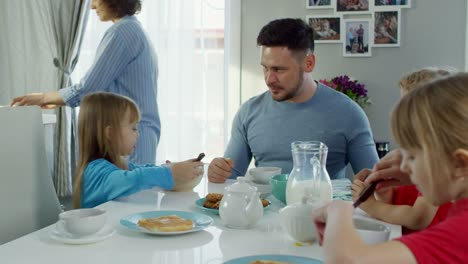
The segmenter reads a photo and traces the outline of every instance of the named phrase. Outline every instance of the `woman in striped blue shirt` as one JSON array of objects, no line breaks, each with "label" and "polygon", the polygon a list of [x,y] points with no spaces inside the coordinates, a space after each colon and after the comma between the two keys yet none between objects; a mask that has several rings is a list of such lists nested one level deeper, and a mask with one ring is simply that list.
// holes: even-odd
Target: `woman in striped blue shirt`
[{"label": "woman in striped blue shirt", "polygon": [[73,107],[79,106],[81,99],[86,95],[93,92],[103,91],[115,93],[127,96],[134,100],[141,111],[141,121],[139,125],[139,131],[140,135],[134,152],[130,157],[130,161],[137,164],[156,163],[156,150],[160,136],[160,121],[157,102],[157,79],[158,75],[157,58],[152,45],[141,25],[134,15],[141,10],[141,0],[93,0],[90,8],[94,9],[102,22],[110,21],[114,23],[106,32],[99,45],[93,65],[79,83],[51,92],[29,94],[14,98],[10,104],[15,106],[28,105],[39,105],[44,108],[53,105],[67,105]]}]

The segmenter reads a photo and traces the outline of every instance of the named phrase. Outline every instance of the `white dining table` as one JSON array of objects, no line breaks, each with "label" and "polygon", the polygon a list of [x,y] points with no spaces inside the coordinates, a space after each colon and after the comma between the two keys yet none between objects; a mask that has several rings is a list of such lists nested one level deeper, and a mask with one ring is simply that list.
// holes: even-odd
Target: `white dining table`
[{"label": "white dining table", "polygon": [[[235,181],[229,180],[223,184],[208,183],[205,175],[201,182],[190,192],[176,192],[166,191],[156,188],[148,190],[114,201],[110,201],[98,206],[108,212],[106,228],[115,229],[113,235],[101,241],[89,244],[75,245],[65,244],[51,239],[51,233],[57,226],[53,224],[0,246],[0,263],[45,263],[49,264],[58,263],[62,264],[103,263],[116,264],[120,263],[157,264],[217,264],[243,256],[255,255],[276,254],[300,256],[323,260],[322,250],[317,243],[297,243],[289,238],[287,234],[281,228],[278,211],[284,205],[271,195],[265,197],[272,202],[269,208],[265,209],[263,217],[254,228],[245,230],[228,228],[223,225],[218,215],[203,210],[196,206],[195,201],[211,192],[223,193],[224,188]],[[132,214],[156,210],[176,210],[203,213],[213,218],[213,224],[201,231],[177,235],[153,235],[132,231],[120,224],[120,219]],[[401,236],[401,226],[387,224],[391,229],[391,238]]]}]

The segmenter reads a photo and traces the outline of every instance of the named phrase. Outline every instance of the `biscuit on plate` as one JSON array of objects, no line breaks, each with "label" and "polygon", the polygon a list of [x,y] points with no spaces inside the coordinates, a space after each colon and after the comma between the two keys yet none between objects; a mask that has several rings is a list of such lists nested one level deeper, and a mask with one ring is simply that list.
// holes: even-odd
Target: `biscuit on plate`
[{"label": "biscuit on plate", "polygon": [[268,207],[266,206],[270,205],[270,201],[265,199],[261,199],[261,200],[263,207]]},{"label": "biscuit on plate", "polygon": [[223,194],[219,193],[208,193],[206,196],[206,200],[210,201],[211,202],[215,203],[221,200],[223,196]]},{"label": "biscuit on plate", "polygon": [[166,216],[157,217],[155,218],[141,219],[138,221],[138,225],[148,230],[158,232],[171,232],[184,231],[189,230],[193,228],[193,224],[192,220],[185,219],[180,217],[176,215],[168,215]]},{"label": "biscuit on plate", "polygon": [[211,202],[211,201],[205,199],[203,203],[203,207],[208,208],[212,208],[210,209],[214,208],[215,202]]}]

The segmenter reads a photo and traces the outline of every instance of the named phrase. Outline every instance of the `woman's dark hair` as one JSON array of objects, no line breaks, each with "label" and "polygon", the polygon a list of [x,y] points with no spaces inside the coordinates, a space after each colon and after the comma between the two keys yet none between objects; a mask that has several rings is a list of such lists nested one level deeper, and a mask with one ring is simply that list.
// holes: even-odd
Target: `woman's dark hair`
[{"label": "woman's dark hair", "polygon": [[314,40],[313,36],[314,34],[313,30],[306,22],[301,19],[285,18],[283,19],[278,19],[270,22],[262,28],[257,38],[257,44],[261,46],[275,47],[282,46],[286,47],[292,51],[307,51],[314,52]]},{"label": "woman's dark hair", "polygon": [[139,13],[141,9],[141,0],[101,0],[109,9],[112,13],[113,12],[116,17],[120,18],[128,15],[130,16]]}]

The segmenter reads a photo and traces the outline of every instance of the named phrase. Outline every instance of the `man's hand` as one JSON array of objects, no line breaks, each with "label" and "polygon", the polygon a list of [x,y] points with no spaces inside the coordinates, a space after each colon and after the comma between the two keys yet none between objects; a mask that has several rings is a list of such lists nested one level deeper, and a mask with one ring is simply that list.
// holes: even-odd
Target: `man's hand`
[{"label": "man's hand", "polygon": [[231,169],[233,168],[234,164],[232,160],[227,158],[216,158],[211,161],[211,162],[208,168],[208,178],[210,182],[217,183],[224,183],[231,175]]}]

